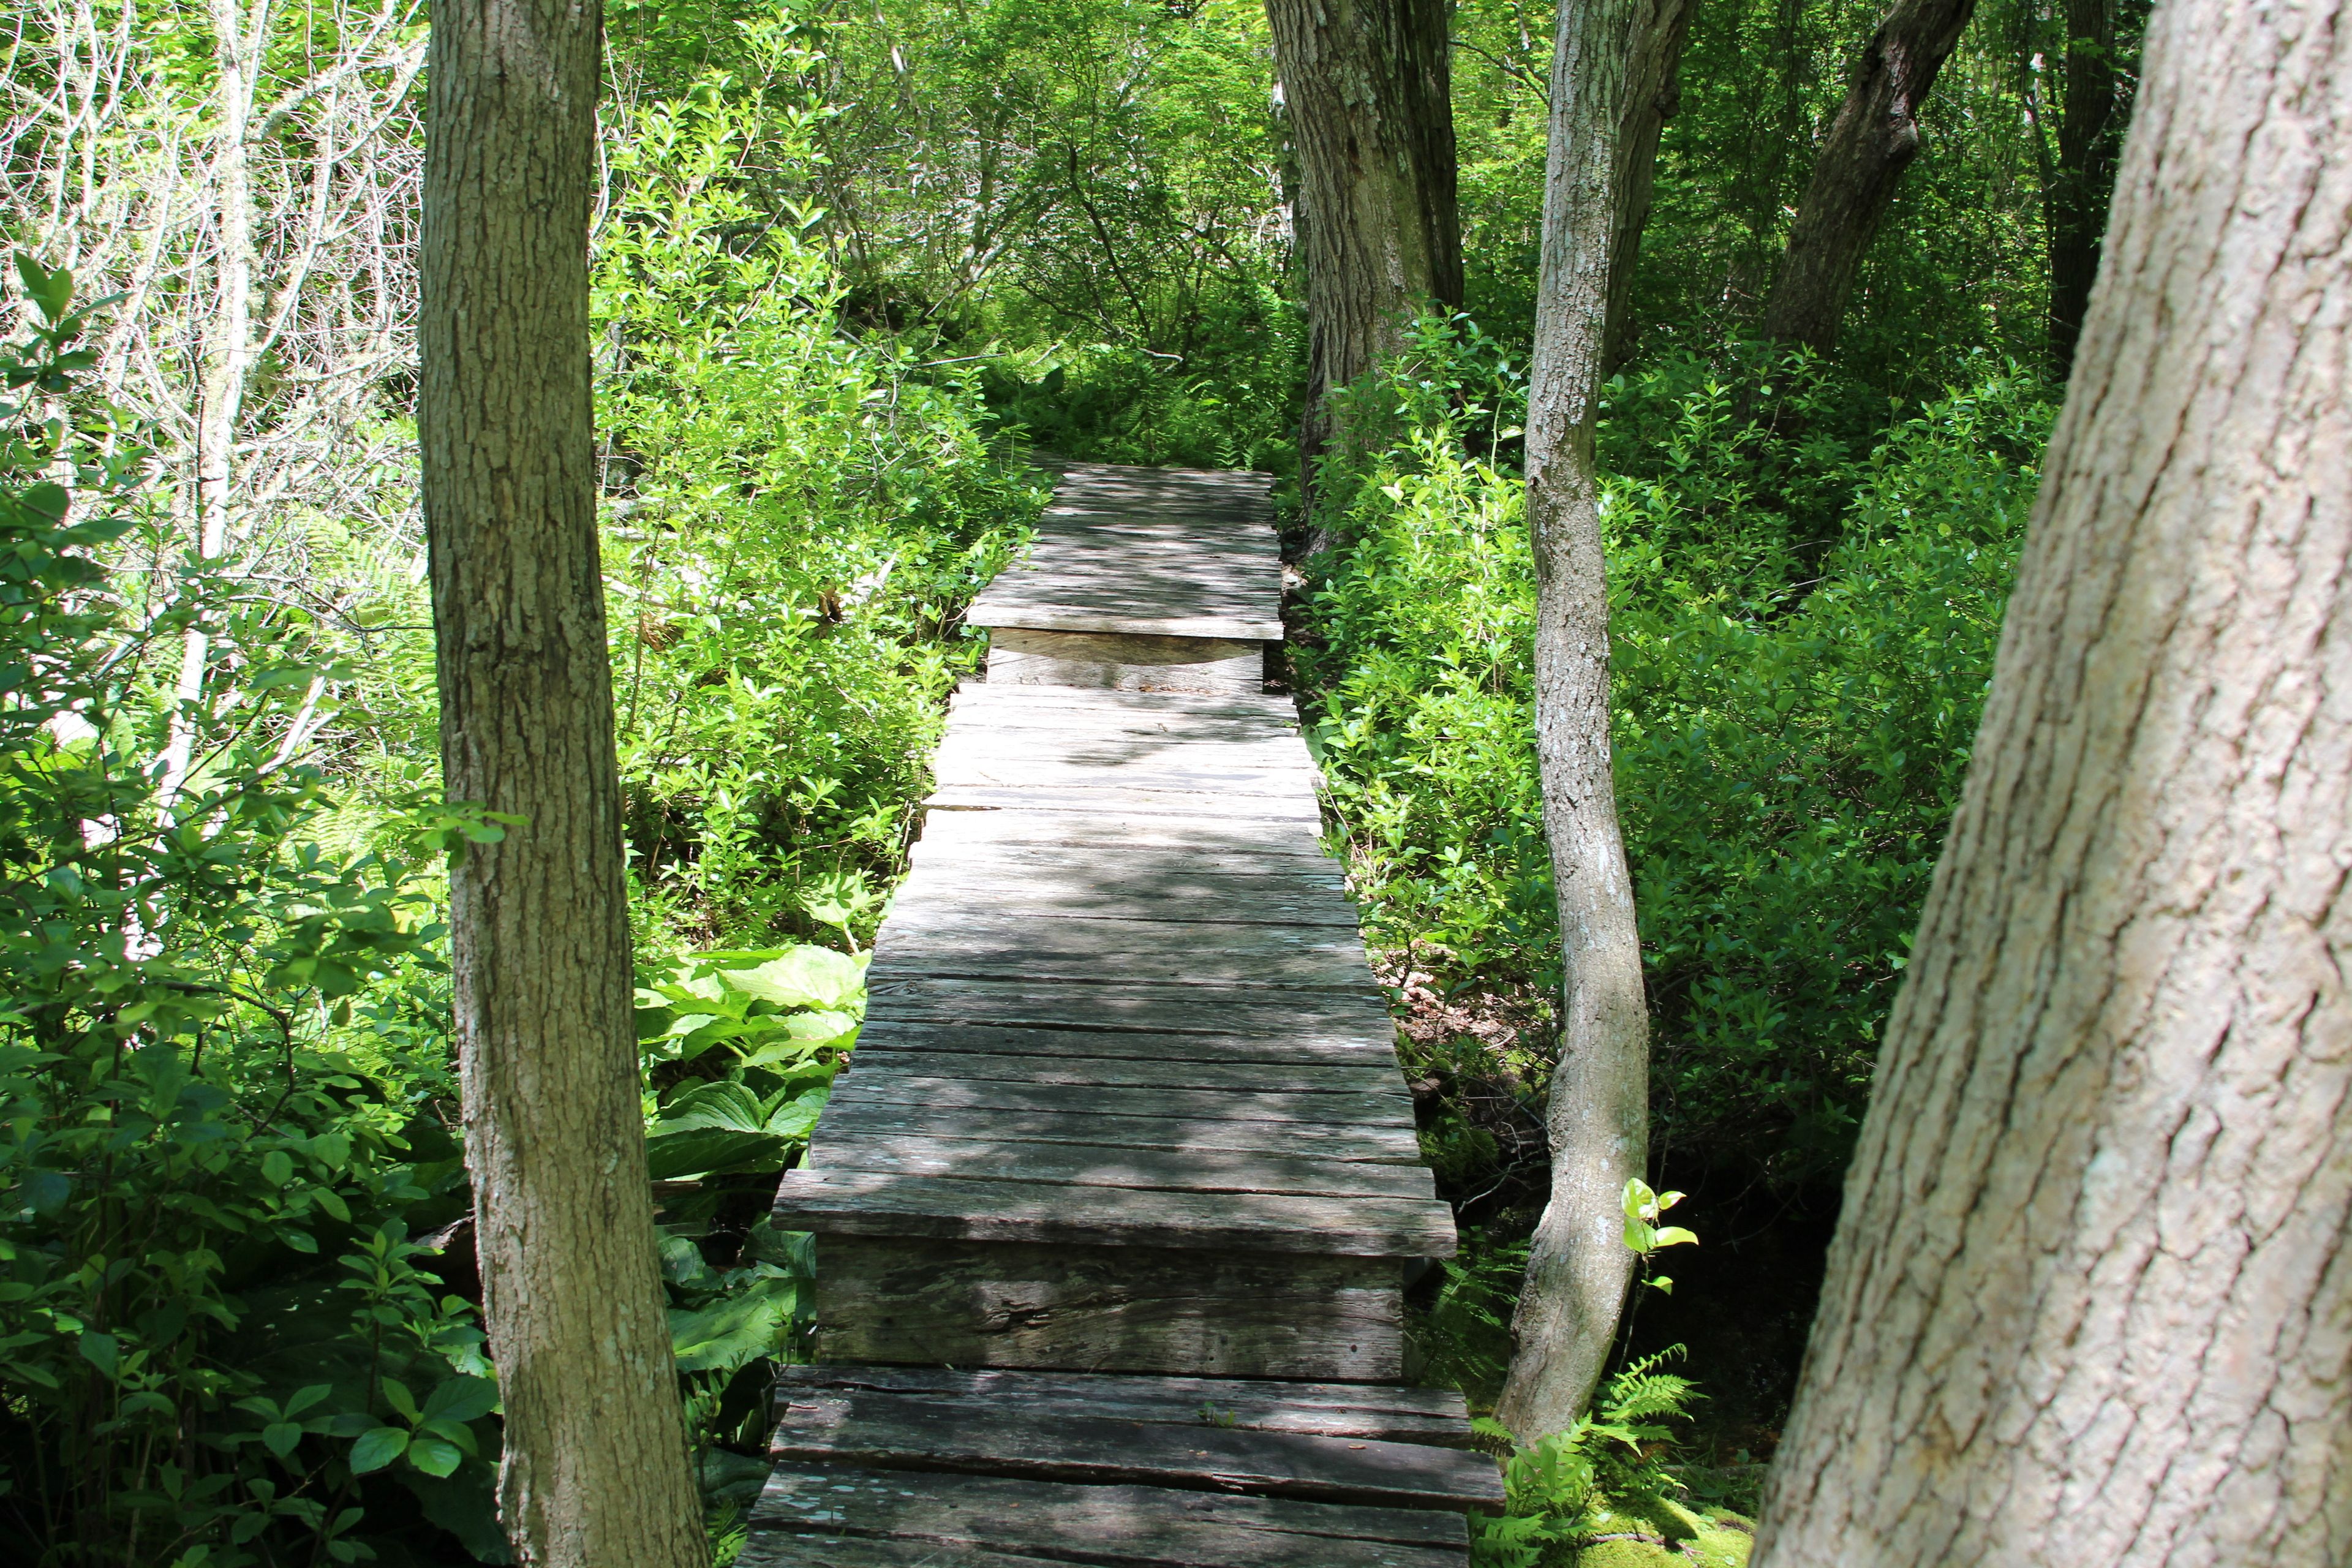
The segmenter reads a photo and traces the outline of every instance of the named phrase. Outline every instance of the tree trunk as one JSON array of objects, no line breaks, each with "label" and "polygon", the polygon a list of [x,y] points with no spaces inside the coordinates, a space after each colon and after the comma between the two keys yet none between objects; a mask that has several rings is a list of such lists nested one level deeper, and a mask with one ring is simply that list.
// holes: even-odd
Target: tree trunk
[{"label": "tree trunk", "polygon": [[1432,301],[1450,312],[1463,302],[1463,279],[1449,79],[1448,0],[1265,0],[1300,185],[1293,223],[1305,275],[1309,351],[1306,409],[1301,436],[1302,483],[1311,487],[1314,465],[1335,434],[1328,395],[1370,372],[1382,354],[1395,352],[1413,314]]},{"label": "tree trunk", "polygon": [[2315,1564],[2352,1561],[2352,903],[2344,893],[2352,781],[2352,23],[2345,0],[2175,0],[2158,13],[2105,254],[1966,784],[1885,1045],[1794,1415],[1773,1469],[1758,1565]]},{"label": "tree trunk", "polygon": [[1552,1162],[1550,1195],[1535,1234],[1514,1328],[1517,1349],[1496,1415],[1525,1440],[1567,1427],[1581,1410],[1606,1365],[1633,1258],[1622,1241],[1621,1196],[1627,1179],[1645,1173],[1647,1115],[1647,1017],[1631,885],[1613,802],[1609,723],[1608,609],[1594,455],[1594,413],[1603,353],[1610,280],[1629,174],[1624,130],[1634,93],[1657,77],[1654,51],[1677,31],[1659,21],[1680,0],[1568,0],[1558,12],[1543,238],[1527,446],[1528,507],[1538,581],[1536,722],[1545,816],[1564,953],[1561,1047],[1547,1111]]},{"label": "tree trunk", "polygon": [[1664,0],[1644,19],[1645,33],[1634,45],[1634,69],[1641,74],[1631,84],[1620,140],[1626,176],[1612,249],[1607,300],[1601,380],[1613,375],[1632,356],[1638,330],[1631,310],[1631,293],[1643,234],[1653,205],[1656,155],[1664,126],[1679,107],[1678,69],[1693,11],[1692,0]]},{"label": "tree trunk", "polygon": [[2098,264],[2100,245],[2114,186],[2117,156],[2128,118],[2128,104],[2118,47],[2126,20],[2117,14],[2129,0],[2065,0],[2063,14],[2067,37],[2063,55],[2063,95],[2057,136],[2057,154],[2044,206],[2051,276],[2047,333],[2053,375],[2063,382],[2068,375]]},{"label": "tree trunk", "polygon": [[[267,6],[259,6],[249,28],[239,0],[212,0],[216,113],[211,176],[215,236],[213,309],[202,332],[203,362],[196,399],[194,459],[195,472],[194,553],[205,561],[216,560],[226,552],[234,480],[235,444],[252,361],[253,217],[249,132],[268,18]],[[185,783],[193,763],[194,721],[188,711],[203,696],[210,649],[208,632],[199,625],[184,630],[158,795],[160,805],[169,806]]]},{"label": "tree trunk", "polygon": [[422,252],[420,430],[442,705],[442,754],[448,798],[527,819],[452,868],[455,1010],[487,1324],[506,1410],[500,1514],[520,1562],[534,1568],[703,1568],[709,1559],[687,1453],[657,1268],[642,1127],[607,644],[595,519],[586,251],[600,63],[598,7],[559,0],[445,0],[433,16]]},{"label": "tree trunk", "polygon": [[1853,284],[1891,203],[1901,174],[1920,149],[1917,115],[1973,11],[1974,0],[1897,0],[1861,54],[1798,211],[1779,273],[1767,300],[1762,328],[1767,337],[1827,353],[1834,346]]}]

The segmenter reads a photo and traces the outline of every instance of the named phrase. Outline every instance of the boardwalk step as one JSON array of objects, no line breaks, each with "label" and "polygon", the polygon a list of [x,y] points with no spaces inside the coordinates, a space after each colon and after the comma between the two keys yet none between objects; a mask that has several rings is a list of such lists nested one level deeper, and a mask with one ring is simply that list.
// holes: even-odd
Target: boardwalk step
[{"label": "boardwalk step", "polygon": [[1342,1198],[1297,1194],[1210,1192],[1078,1184],[1050,1186],[1033,1181],[916,1175],[840,1168],[829,1163],[787,1173],[776,1207],[781,1226],[834,1235],[1171,1248],[1223,1248],[1413,1259],[1450,1256],[1455,1245],[1450,1209],[1436,1201],[1359,1193]]},{"label": "boardwalk step", "polygon": [[1429,1401],[1391,1397],[1409,1391],[1307,1386],[1297,1399],[1285,1397],[1283,1385],[1252,1387],[1229,1380],[1056,1375],[1039,1382],[1017,1373],[876,1374],[867,1369],[792,1368],[782,1384],[772,1453],[787,1460],[841,1459],[872,1468],[979,1473],[1099,1484],[1139,1484],[1384,1507],[1457,1510],[1501,1504],[1500,1477],[1493,1458],[1444,1442]]}]

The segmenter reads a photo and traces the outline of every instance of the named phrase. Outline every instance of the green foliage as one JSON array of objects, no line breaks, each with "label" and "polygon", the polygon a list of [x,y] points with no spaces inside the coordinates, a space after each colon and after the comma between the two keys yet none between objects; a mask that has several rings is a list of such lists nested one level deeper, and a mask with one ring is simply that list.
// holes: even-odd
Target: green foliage
[{"label": "green foliage", "polygon": [[1460,1388],[1476,1406],[1492,1406],[1500,1390],[1513,1349],[1509,1321],[1526,1268],[1528,1247],[1526,1240],[1502,1241],[1486,1232],[1465,1231],[1455,1256],[1440,1261],[1440,1283],[1427,1309],[1410,1319],[1412,1340],[1422,1362],[1423,1378],[1432,1384]]},{"label": "green foliage", "polygon": [[[1697,1244],[1698,1237],[1687,1228],[1659,1224],[1664,1213],[1680,1202],[1685,1194],[1678,1192],[1657,1193],[1638,1177],[1628,1180],[1620,1201],[1624,1218],[1622,1238],[1624,1246],[1637,1255],[1642,1270],[1649,1269],[1653,1254],[1665,1247]],[[1668,1277],[1643,1274],[1639,1284],[1671,1295],[1674,1281]]]},{"label": "green foliage", "polygon": [[960,6],[950,17],[919,0],[886,0],[829,14],[822,33],[824,95],[841,110],[824,128],[825,226],[845,265],[851,310],[883,331],[941,342],[944,356],[981,359],[992,404],[1024,438],[1050,451],[1097,460],[1286,468],[1293,461],[1304,332],[1290,292],[1277,207],[1283,152],[1273,109],[1267,20],[1256,0],[1026,0]]},{"label": "green foliage", "polygon": [[638,1023],[654,1101],[647,1130],[649,1160],[655,1180],[779,1172],[803,1145],[823,1107],[836,1067],[854,1044],[864,1005],[864,959],[805,945],[783,951],[705,952],[639,993]]},{"label": "green foliage", "polygon": [[[1869,426],[1866,402],[1805,361],[1667,362],[1610,384],[1601,435],[1612,588],[1617,795],[1636,888],[1653,1020],[1657,1138],[1798,1179],[1842,1162],[1865,1093],[1872,1052],[1959,784],[2050,414],[2037,382],[1987,361],[1975,385]],[[1340,546],[1313,585],[1311,637],[1295,657],[1318,717],[1314,729],[1376,945],[1404,949],[1452,987],[1547,995],[1558,981],[1531,721],[1532,583],[1518,482],[1495,458],[1515,434],[1517,383],[1493,349],[1466,328],[1424,321],[1411,352],[1364,397],[1392,429],[1329,501]]]},{"label": "green foliage", "polygon": [[[1507,1506],[1503,1516],[1473,1518],[1472,1562],[1479,1568],[1600,1568],[1602,1564],[1690,1562],[1744,1565],[1751,1525],[1741,1515],[1695,1504],[1671,1460],[1674,1429],[1665,1423],[1686,1420],[1698,1395],[1688,1379],[1660,1369],[1683,1353],[1679,1345],[1629,1363],[1608,1381],[1593,1406],[1572,1428],[1513,1451],[1506,1466]],[[1510,1433],[1494,1422],[1481,1420],[1478,1428],[1489,1439],[1508,1444]]]},{"label": "green foliage", "polygon": [[598,393],[614,522],[606,539],[621,755],[645,938],[659,945],[747,944],[863,921],[879,904],[873,889],[893,879],[948,689],[974,667],[981,645],[958,625],[960,607],[1001,566],[1040,500],[1036,481],[982,438],[975,395],[889,339],[840,330],[844,288],[813,231],[807,177],[828,112],[809,96],[815,58],[790,16],[745,24],[734,44],[741,74],[707,73],[677,97],[640,102],[607,142],[613,192],[596,246],[595,313],[605,358]]},{"label": "green foliage", "polygon": [[[412,1226],[445,1224],[463,1205],[453,1151],[392,1084],[357,1069],[337,1048],[358,1003],[385,1005],[434,981],[436,926],[426,890],[397,859],[331,857],[303,836],[328,808],[319,773],[289,756],[284,737],[314,676],[298,632],[238,602],[204,562],[176,562],[133,597],[101,563],[109,548],[173,560],[147,505],[145,458],[112,410],[84,396],[68,279],[19,261],[44,323],[0,361],[14,403],[0,410],[0,666],[8,671],[0,721],[0,1361],[9,1395],[0,1408],[0,1540],[45,1562],[364,1561],[388,1488],[407,1488],[429,1515],[457,1518],[468,1483],[487,1500],[493,1391],[467,1304],[439,1290]],[[175,656],[193,627],[242,667],[234,696],[170,700]],[[177,741],[193,764],[181,773],[164,763]]]}]

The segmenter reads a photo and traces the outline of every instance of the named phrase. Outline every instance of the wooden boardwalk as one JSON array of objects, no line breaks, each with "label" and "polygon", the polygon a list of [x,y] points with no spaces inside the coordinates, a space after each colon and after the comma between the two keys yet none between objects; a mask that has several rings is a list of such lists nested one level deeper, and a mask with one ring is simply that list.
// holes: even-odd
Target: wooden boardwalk
[{"label": "wooden boardwalk", "polygon": [[818,1364],[786,1371],[771,1478],[744,1564],[1344,1565],[1459,1568],[1467,1552],[1464,1510],[1501,1504],[1496,1466],[1473,1449],[1459,1395],[1405,1387],[1402,1292],[1415,1273],[1455,1247],[1451,1216],[1419,1162],[1410,1101],[1339,869],[1320,852],[1316,778],[1288,700],[1262,694],[1264,645],[1279,637],[1279,574],[1264,484],[1256,476],[1080,467],[1066,474],[1029,558],[980,597],[970,619],[992,629],[989,677],[956,697],[912,870],[877,940],[867,1023],[800,1167],[781,1184],[777,1223],[818,1236]]}]

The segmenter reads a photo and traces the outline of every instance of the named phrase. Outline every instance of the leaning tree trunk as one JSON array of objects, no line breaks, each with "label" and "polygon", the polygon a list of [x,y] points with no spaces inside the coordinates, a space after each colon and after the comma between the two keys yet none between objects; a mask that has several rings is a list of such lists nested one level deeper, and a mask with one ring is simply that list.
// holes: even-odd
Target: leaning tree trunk
[{"label": "leaning tree trunk", "polygon": [[1900,176],[1920,149],[1918,113],[1973,11],[1974,0],[1896,0],[1857,60],[1845,99],[1826,137],[1791,228],[1782,264],[1766,300],[1762,330],[1767,337],[1826,352],[1833,348],[1854,280],[1896,190]]},{"label": "leaning tree trunk", "polygon": [[1770,1566],[2317,1564],[2352,1561],[2352,7],[2344,0],[2174,0],[2157,14],[2104,259],[1964,791],[1883,1051],[1795,1412],[1776,1461],[1756,1562]]},{"label": "leaning tree trunk", "polygon": [[1610,279],[1628,180],[1625,127],[1631,96],[1658,73],[1650,54],[1675,33],[1658,20],[1681,0],[1568,0],[1558,12],[1543,237],[1527,441],[1528,506],[1537,576],[1536,721],[1546,829],[1555,882],[1565,971],[1560,1054],[1549,1090],[1551,1193],[1536,1230],[1514,1328],[1517,1349],[1496,1415],[1524,1440],[1568,1427],[1583,1408],[1607,1362],[1633,1259],[1622,1242],[1621,1193],[1646,1167],[1647,1017],[1632,892],[1614,805],[1609,726],[1608,606],[1594,453],[1594,415],[1602,362]]},{"label": "leaning tree trunk", "polygon": [[539,1568],[701,1568],[709,1559],[688,1462],[659,1280],[641,1117],[608,656],[595,518],[586,252],[601,54],[598,7],[562,0],[442,0],[433,14],[421,263],[420,432],[437,639],[443,763],[449,798],[524,819],[452,868],[455,1007],[487,1326],[506,1412],[500,1514],[520,1562]]},{"label": "leaning tree trunk", "polygon": [[2053,374],[2063,382],[2069,374],[2095,276],[2128,107],[2117,48],[2128,19],[2118,16],[2129,0],[2066,0],[2063,8],[2066,35],[2063,60],[2063,95],[2057,136],[2057,154],[2045,205],[2050,276],[2048,341]]},{"label": "leaning tree trunk", "polygon": [[1450,311],[1463,302],[1463,279],[1451,104],[1448,0],[1265,0],[1299,181],[1294,222],[1304,276],[1309,345],[1307,398],[1301,437],[1302,481],[1311,488],[1315,464],[1335,435],[1329,395],[1371,371],[1381,356],[1400,347],[1412,315],[1432,302]]},{"label": "leaning tree trunk", "polygon": [[1653,205],[1656,156],[1664,127],[1679,108],[1678,71],[1693,10],[1692,0],[1663,0],[1643,17],[1643,35],[1633,45],[1634,79],[1630,82],[1619,142],[1625,171],[1610,268],[1601,375],[1605,381],[1631,358],[1638,330],[1630,301],[1642,237]]}]

